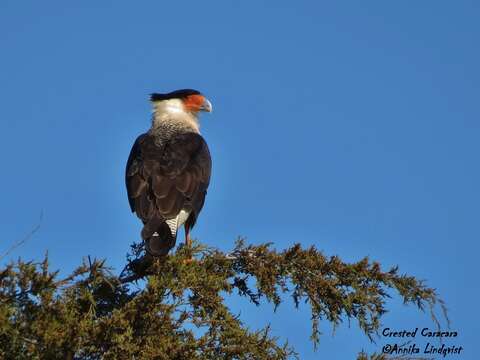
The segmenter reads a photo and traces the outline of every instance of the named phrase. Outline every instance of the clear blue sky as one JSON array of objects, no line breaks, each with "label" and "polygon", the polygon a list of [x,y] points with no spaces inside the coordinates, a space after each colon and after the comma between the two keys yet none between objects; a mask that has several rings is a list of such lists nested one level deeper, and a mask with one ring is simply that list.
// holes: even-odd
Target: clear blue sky
[{"label": "clear blue sky", "polygon": [[[2,200],[0,204],[0,252],[29,231],[44,213],[40,231],[9,258],[40,259],[48,248],[53,267],[67,273],[80,263],[84,254],[104,258],[119,271],[130,243],[138,238],[141,223],[129,211],[123,180],[125,162],[134,139],[150,125],[150,107],[146,94],[188,87],[199,89],[211,99],[215,112],[203,117],[203,133],[213,153],[213,176],[206,204],[193,235],[205,243],[227,250],[239,234],[254,243],[272,241],[279,250],[297,241],[354,262],[367,255],[387,266],[399,264],[401,271],[426,279],[446,300],[458,338],[453,342],[466,348],[462,359],[478,359],[478,316],[475,309],[480,293],[478,284],[480,149],[480,4],[476,1],[224,1],[34,1],[2,0],[0,6],[0,151]],[[307,306],[295,312],[287,302],[274,315],[268,306],[258,309],[241,301],[231,300],[232,308],[241,314],[253,329],[272,323],[274,334],[291,342],[304,359],[349,359],[360,350],[379,351],[384,339],[372,346],[354,322],[341,326],[332,338],[330,325],[322,323],[324,334],[317,354],[307,339],[311,330]],[[432,325],[428,317],[394,299],[387,303],[391,311],[384,319],[384,325],[402,330]]]}]

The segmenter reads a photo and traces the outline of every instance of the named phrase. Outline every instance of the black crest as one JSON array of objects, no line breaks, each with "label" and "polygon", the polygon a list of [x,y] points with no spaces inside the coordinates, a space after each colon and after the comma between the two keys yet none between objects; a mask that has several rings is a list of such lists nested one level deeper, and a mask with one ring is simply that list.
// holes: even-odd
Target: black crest
[{"label": "black crest", "polygon": [[199,91],[191,89],[180,89],[182,90],[178,90],[168,93],[152,93],[150,96],[150,101],[154,102],[155,101],[159,101],[178,98],[176,99],[179,99],[184,98],[191,95],[198,95],[202,94]]}]

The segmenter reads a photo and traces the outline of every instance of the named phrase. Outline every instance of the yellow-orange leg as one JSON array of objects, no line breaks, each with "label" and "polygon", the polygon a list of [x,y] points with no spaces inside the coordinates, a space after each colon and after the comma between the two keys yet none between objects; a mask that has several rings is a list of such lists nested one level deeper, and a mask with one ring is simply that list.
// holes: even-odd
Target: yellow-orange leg
[{"label": "yellow-orange leg", "polygon": [[[191,248],[191,245],[192,241],[190,235],[190,230],[186,225],[185,228],[185,243],[187,247],[187,248]],[[189,258],[185,259],[184,262],[186,264],[193,262],[193,259],[191,254],[190,253]]]},{"label": "yellow-orange leg", "polygon": [[185,228],[185,242],[187,247],[191,247],[191,243],[192,243],[190,235],[190,230],[186,225]]}]

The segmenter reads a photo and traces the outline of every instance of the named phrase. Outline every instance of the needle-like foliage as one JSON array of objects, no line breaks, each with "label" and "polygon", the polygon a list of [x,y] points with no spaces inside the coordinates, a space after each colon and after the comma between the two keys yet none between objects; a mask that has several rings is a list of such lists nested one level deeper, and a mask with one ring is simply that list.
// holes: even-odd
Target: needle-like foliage
[{"label": "needle-like foliage", "polygon": [[[275,251],[269,244],[254,246],[239,240],[231,253],[206,248],[197,242],[190,248],[182,247],[175,253],[165,258],[147,262],[139,267],[139,259],[130,263],[134,273],[122,278],[115,276],[103,261],[88,259],[68,277],[60,279],[57,271],[50,271],[47,257],[40,263],[17,261],[0,270],[0,358],[5,359],[285,359],[298,357],[292,347],[271,336],[269,326],[257,331],[249,329],[225,304],[224,299],[229,296],[243,295],[256,305],[266,306],[261,299],[267,300],[276,308],[286,296],[291,296],[297,307],[307,302],[312,314],[312,328],[311,339],[316,347],[320,337],[320,322],[326,320],[337,326],[344,320],[356,319],[360,328],[371,339],[379,329],[381,316],[386,312],[385,301],[392,290],[396,290],[404,302],[432,310],[437,303],[444,308],[435,291],[413,277],[399,274],[397,267],[384,272],[378,263],[365,259],[349,265],[335,256],[327,257],[314,248],[302,249],[299,244],[280,252]],[[363,352],[358,358],[368,359]]]}]

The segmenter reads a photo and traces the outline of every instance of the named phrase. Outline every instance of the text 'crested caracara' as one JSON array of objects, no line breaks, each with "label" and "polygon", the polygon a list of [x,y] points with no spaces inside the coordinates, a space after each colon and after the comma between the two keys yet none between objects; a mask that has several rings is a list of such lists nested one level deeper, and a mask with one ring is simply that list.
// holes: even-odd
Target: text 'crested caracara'
[{"label": "text 'crested caracara'", "polygon": [[190,233],[204,204],[211,173],[211,159],[207,144],[200,134],[198,115],[201,111],[212,112],[211,103],[197,90],[185,89],[163,94],[153,93],[150,98],[153,105],[152,125],[149,131],[139,136],[131,149],[126,168],[126,186],[131,210],[137,214],[144,224],[141,235],[148,253],[154,256],[166,255],[175,244],[178,230],[183,225],[185,229],[186,244],[190,244]]}]

